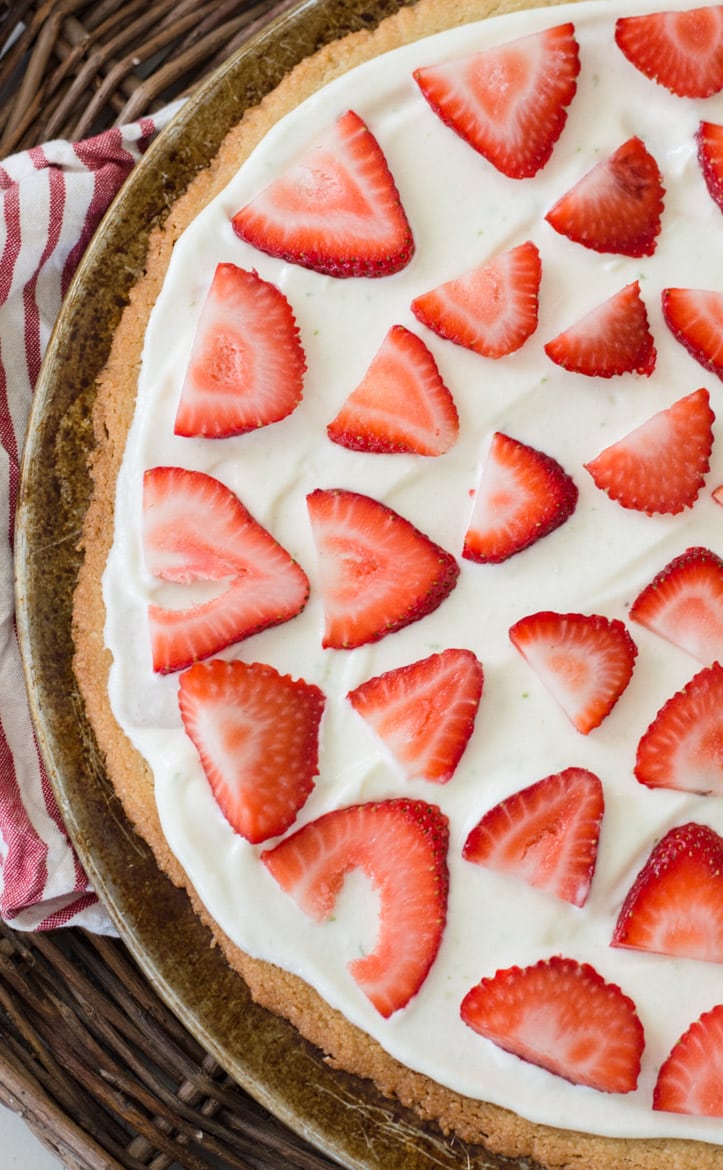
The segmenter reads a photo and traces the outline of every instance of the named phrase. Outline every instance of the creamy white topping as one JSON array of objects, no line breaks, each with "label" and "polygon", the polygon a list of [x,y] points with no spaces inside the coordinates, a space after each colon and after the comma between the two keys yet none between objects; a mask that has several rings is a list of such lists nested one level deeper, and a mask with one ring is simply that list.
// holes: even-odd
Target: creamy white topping
[{"label": "creamy white topping", "polygon": [[[631,600],[673,556],[698,543],[723,553],[723,512],[709,494],[723,479],[723,438],[717,423],[711,473],[695,507],[676,517],[649,517],[624,510],[596,488],[582,464],[660,409],[705,384],[719,412],[723,388],[676,343],[661,318],[659,293],[665,286],[719,287],[723,222],[701,179],[693,136],[702,117],[723,122],[723,98],[680,100],[637,73],[612,43],[614,20],[630,6],[595,0],[577,5],[505,16],[456,29],[372,61],[331,84],[279,124],[176,246],[167,279],[148,327],[136,414],[118,484],[116,538],[104,581],[114,715],[154,770],[159,812],[168,840],[215,919],[242,949],[296,972],[400,1061],[465,1094],[500,1103],[535,1121],[608,1135],[679,1135],[723,1143],[723,1122],[653,1113],[650,1100],[658,1067],[678,1037],[700,1013],[723,1000],[723,969],[717,964],[612,949],[609,944],[621,902],[655,841],[673,825],[695,818],[723,833],[723,800],[643,789],[632,774],[637,741],[665,700],[701,669],[693,659],[629,621],[639,654],[632,682],[608,719],[587,737],[579,735],[507,639],[510,624],[536,609],[600,613],[625,620]],[[224,481],[301,564],[312,582],[311,601],[297,619],[230,649],[225,656],[261,661],[321,686],[327,696],[318,782],[296,825],[334,807],[403,793],[439,803],[451,820],[449,918],[439,956],[417,998],[386,1022],[379,1017],[347,972],[347,962],[375,938],[374,900],[357,874],[346,884],[332,921],[313,925],[258,862],[259,850],[233,834],[217,807],[177,711],[177,678],[153,676],[145,611],[160,586],[144,570],[140,537],[142,471],[160,463],[202,469]],[[479,566],[462,560],[458,587],[434,614],[377,644],[348,653],[321,649],[322,613],[305,494],[316,487],[349,487],[381,498],[458,557],[489,435],[497,428],[549,453],[573,476],[581,492],[576,513],[562,528],[500,566]],[[229,218],[339,115],[351,107],[368,123],[385,152],[415,235],[417,254],[405,271],[385,279],[336,281],[269,258],[236,239]],[[634,999],[647,1037],[639,1090],[619,1097],[577,1087],[484,1041],[459,1020],[459,1003],[472,985],[502,967],[530,964],[556,953],[587,961]],[[284,291],[296,314],[309,365],[303,402],[291,417],[257,433],[222,441],[175,438],[172,423],[198,311],[218,261],[253,268]],[[535,179],[518,182],[501,176],[434,116],[412,80],[412,69],[566,20],[573,20],[581,49],[579,89],[551,161]],[[510,793],[571,764],[599,774],[607,800],[597,868],[588,904],[580,910],[461,858],[462,843],[483,812]],[[406,783],[344,696],[363,679],[447,646],[472,647],[485,667],[485,686],[473,738],[449,785]],[[353,454],[329,442],[324,427],[361,378],[390,325],[404,323],[425,338],[458,405],[462,431],[455,447],[440,459]],[[539,246],[543,267],[538,330],[519,352],[495,363],[437,338],[416,323],[409,308],[412,297],[529,238]],[[544,221],[544,213],[586,170],[636,133],[659,162],[667,192],[661,237],[655,256],[639,260],[595,254],[560,237]],[[562,371],[544,355],[543,344],[633,279],[639,279],[659,354],[654,376],[589,379]]]}]

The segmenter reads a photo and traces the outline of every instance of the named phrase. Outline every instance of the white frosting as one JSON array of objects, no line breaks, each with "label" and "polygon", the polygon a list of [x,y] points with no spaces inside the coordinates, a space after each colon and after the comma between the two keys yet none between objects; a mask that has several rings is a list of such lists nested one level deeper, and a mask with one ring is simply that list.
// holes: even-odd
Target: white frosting
[{"label": "white frosting", "polygon": [[[160,815],[168,840],[214,917],[242,949],[297,972],[398,1059],[461,1092],[507,1106],[536,1121],[603,1134],[691,1136],[723,1144],[723,1122],[653,1113],[650,1098],[658,1067],[691,1020],[723,999],[723,967],[609,947],[621,901],[656,840],[673,825],[697,818],[723,833],[723,800],[646,790],[632,776],[637,741],[664,701],[701,668],[694,660],[633,623],[627,623],[640,650],[632,682],[609,718],[587,737],[578,734],[507,639],[513,621],[538,609],[597,612],[625,620],[632,599],[666,562],[692,544],[723,551],[723,513],[709,493],[723,478],[723,440],[718,425],[710,475],[696,506],[678,517],[650,517],[623,510],[595,487],[582,464],[652,414],[703,384],[719,410],[723,388],[676,343],[661,318],[659,291],[669,285],[711,288],[719,286],[723,222],[701,179],[693,136],[701,117],[723,122],[723,98],[683,101],[640,76],[611,43],[618,1],[590,0],[580,5],[500,17],[438,35],[357,68],[312,98],[278,126],[178,243],[147,333],[137,410],[118,485],[116,538],[104,581],[114,715],[153,768]],[[153,676],[145,611],[160,589],[143,568],[140,535],[142,470],[160,463],[203,469],[225,482],[301,564],[311,580],[311,599],[302,616],[226,651],[229,657],[263,661],[320,686],[327,695],[318,782],[296,825],[348,803],[405,794],[440,803],[451,823],[449,917],[439,957],[416,999],[384,1022],[349,976],[346,963],[375,937],[374,907],[361,877],[348,881],[331,922],[312,924],[258,862],[259,850],[233,834],[218,810],[177,711],[177,678]],[[498,428],[558,458],[580,487],[578,510],[562,528],[501,566],[462,564],[458,587],[433,615],[371,647],[345,652],[321,649],[322,613],[305,494],[316,487],[350,487],[383,499],[458,557],[486,444]],[[335,281],[262,255],[235,238],[228,219],[319,132],[350,107],[368,121],[387,157],[416,238],[417,254],[405,271],[384,279]],[[458,1018],[461,998],[482,976],[559,953],[588,962],[635,1000],[647,1040],[638,1091],[617,1097],[577,1086],[504,1052],[471,1031]],[[194,323],[215,266],[222,259],[253,269],[282,288],[295,312],[309,364],[303,403],[290,418],[256,433],[223,441],[175,438],[173,420]],[[516,182],[498,174],[434,116],[411,79],[413,68],[572,19],[582,51],[579,89],[551,161],[536,179]],[[606,804],[597,869],[588,903],[581,910],[461,859],[462,844],[482,813],[510,793],[570,764],[590,768],[603,780]],[[469,646],[484,664],[485,685],[474,734],[454,779],[446,786],[406,782],[343,696],[363,679],[446,646]],[[425,338],[458,405],[462,431],[455,447],[440,459],[353,454],[329,442],[324,427],[361,378],[390,325],[404,323]],[[408,306],[415,295],[528,238],[539,246],[543,268],[538,330],[519,352],[495,363],[437,338],[415,322]],[[590,166],[635,133],[641,137],[660,165],[667,191],[661,240],[654,257],[641,259],[597,255],[560,237],[543,220],[544,213]],[[560,370],[544,355],[543,344],[636,277],[647,306],[659,358],[652,378],[588,379]]]}]

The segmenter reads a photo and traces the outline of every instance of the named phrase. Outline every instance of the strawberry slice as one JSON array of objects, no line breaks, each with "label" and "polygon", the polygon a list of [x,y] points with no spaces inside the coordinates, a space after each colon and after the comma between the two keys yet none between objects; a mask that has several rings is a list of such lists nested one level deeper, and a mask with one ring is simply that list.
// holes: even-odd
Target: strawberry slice
[{"label": "strawberry slice", "polygon": [[701,388],[654,415],[629,434],[603,451],[585,466],[597,486],[623,507],[651,515],[657,513],[676,514],[693,505],[703,485],[705,473],[709,470],[709,459],[713,444],[712,424],[715,416],[710,408],[708,390]]},{"label": "strawberry slice", "polygon": [[710,195],[723,212],[723,125],[704,120],[700,123],[696,135],[698,150],[698,159],[702,174]]},{"label": "strawberry slice", "polygon": [[559,704],[578,731],[586,735],[601,723],[611,711],[630,681],[637,650],[624,624],[616,619],[609,619],[600,615],[564,614],[542,611],[522,618],[510,628],[509,636],[513,644]]},{"label": "strawberry slice", "polygon": [[705,98],[723,89],[723,6],[712,5],[684,11],[666,11],[621,18],[616,21],[615,39],[621,51],[638,70],[679,97]]},{"label": "strawberry slice", "polygon": [[293,411],[301,400],[306,363],[292,309],[284,295],[273,285],[261,279],[256,272],[247,271],[229,263],[218,264],[201,312],[177,411],[174,430],[177,435],[220,438],[244,433],[283,419]]},{"label": "strawberry slice", "polygon": [[716,660],[723,661],[723,560],[709,549],[702,547],[690,548],[667,564],[641,592],[630,607],[630,617],[655,633],[681,648],[704,664]]},{"label": "strawberry slice", "polygon": [[533,176],[546,164],[566,122],[568,107],[576,92],[579,69],[579,48],[570,22],[462,58],[417,69],[413,75],[428,103],[441,120],[506,176],[518,179]]},{"label": "strawberry slice", "polygon": [[626,373],[636,373],[650,377],[655,367],[656,352],[645,305],[642,299],[638,281],[634,281],[584,315],[581,319],[544,346],[545,351],[552,361],[570,371],[585,375],[608,378]]},{"label": "strawberry slice", "polygon": [[723,795],[723,668],[717,662],[697,673],[683,689],[676,693],[664,704],[639,742],[635,765],[635,775],[639,782],[651,788],[663,788],[706,795]]},{"label": "strawberry slice", "polygon": [[637,257],[653,255],[660,231],[664,191],[661,174],[656,161],[639,138],[633,137],[624,143],[608,158],[600,161],[554,204],[544,218],[557,232],[592,250],[603,253],[616,253]]},{"label": "strawberry slice", "polygon": [[491,260],[417,297],[412,301],[411,308],[418,320],[440,336],[484,356],[497,359],[518,350],[536,329],[538,320],[538,297],[541,279],[540,252],[530,240],[496,256]]},{"label": "strawberry slice", "polygon": [[474,1030],[508,1052],[576,1084],[586,1085],[603,1092],[628,1093],[637,1087],[644,1044],[643,1030],[634,1004],[617,985],[605,982],[592,966],[561,956],[554,956],[526,968],[514,967],[497,971],[493,977],[484,979],[468,992],[461,1005],[461,1018]]},{"label": "strawberry slice", "polygon": [[723,839],[709,826],[691,822],[672,829],[657,843],[624,900],[614,931],[612,945],[674,956],[723,963]]},{"label": "strawberry slice", "polygon": [[604,811],[603,788],[597,776],[583,768],[572,767],[550,775],[509,796],[485,813],[469,834],[463,848],[463,856],[469,861],[522,879],[532,886],[579,907],[585,905],[596,865],[600,828]]},{"label": "strawberry slice", "polygon": [[719,505],[723,506],[723,483],[715,488],[712,492],[712,497]]},{"label": "strawberry slice", "polygon": [[178,704],[185,730],[196,748],[217,803],[234,831],[255,844],[286,832],[311,793],[318,770],[318,735],[325,699],[319,688],[278,672],[266,664],[216,660],[195,664],[179,676]]},{"label": "strawberry slice", "polygon": [[701,365],[715,373],[719,378],[723,379],[723,293],[715,291],[680,288],[665,288],[661,295],[663,316],[673,335]]},{"label": "strawberry slice", "polygon": [[320,586],[325,616],[323,647],[349,649],[378,640],[431,613],[444,601],[457,582],[460,567],[452,556],[395,511],[373,498],[345,489],[317,489],[306,498],[319,561]]},{"label": "strawberry slice", "polygon": [[371,678],[348,693],[349,702],[383,742],[410,780],[419,778],[440,783],[449,781],[456,769],[472,733],[483,688],[483,667],[471,650],[451,648]]},{"label": "strawberry slice", "polygon": [[458,414],[452,397],[442,379],[433,355],[421,339],[400,324],[390,329],[361,382],[345,401],[337,415],[327,427],[329,439],[349,449],[377,453],[409,453],[430,456],[440,456],[456,442],[459,430]]},{"label": "strawberry slice", "polygon": [[660,1068],[653,1094],[653,1110],[700,1116],[723,1117],[723,1005],[718,1005],[700,1016],[679,1039]]},{"label": "strawberry slice", "polygon": [[253,634],[294,617],[304,608],[310,591],[307,576],[269,532],[256,522],[233,492],[216,479],[201,472],[172,467],[156,467],[145,472],[143,490],[143,546],[147,571],[157,579],[189,587],[196,582],[215,582],[224,587],[212,597],[179,610],[151,604],[148,609],[154,671],[165,673],[179,670]]},{"label": "strawberry slice", "polygon": [[575,509],[578,496],[577,487],[558,462],[549,455],[497,431],[493,436],[475,497],[471,519],[464,539],[463,558],[481,563],[499,563],[528,547],[563,524]]},{"label": "strawberry slice", "polygon": [[279,884],[305,913],[320,923],[331,915],[346,874],[358,869],[367,877],[379,897],[379,930],[374,950],[348,963],[352,976],[379,1013],[386,1018],[405,1006],[421,987],[437,955],[446,920],[449,879],[447,864],[448,820],[436,806],[414,800],[392,799],[334,810],[303,826],[275,847],[262,853],[261,859]]},{"label": "strawberry slice", "polygon": [[385,157],[374,135],[355,111],[348,111],[280,176],[232,217],[233,229],[239,237],[265,253],[332,277],[380,277],[402,270],[414,254],[414,239]]}]

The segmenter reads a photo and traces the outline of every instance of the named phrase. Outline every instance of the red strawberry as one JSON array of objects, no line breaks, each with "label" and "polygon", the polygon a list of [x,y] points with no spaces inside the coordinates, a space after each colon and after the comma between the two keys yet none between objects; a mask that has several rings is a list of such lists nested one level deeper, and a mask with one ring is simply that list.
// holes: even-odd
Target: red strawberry
[{"label": "red strawberry", "polygon": [[181,669],[251,635],[292,618],[304,608],[310,589],[305,573],[267,531],[255,521],[239,499],[220,481],[201,472],[172,467],[157,467],[145,472],[143,496],[143,543],[147,570],[157,579],[190,587],[194,582],[222,582],[225,588],[212,598],[178,610],[150,604],[149,615],[154,670],[165,673]]},{"label": "red strawberry", "polygon": [[319,560],[320,584],[325,616],[324,648],[350,649],[379,639],[427,615],[437,608],[456,585],[459,567],[453,557],[396,512],[377,500],[346,489],[317,489],[306,498]]},{"label": "red strawberry", "polygon": [[660,1068],[653,1095],[653,1108],[657,1110],[697,1116],[723,1117],[723,1005],[718,1005],[701,1015],[679,1039]]},{"label": "red strawberry", "polygon": [[698,160],[706,185],[711,196],[723,212],[723,125],[706,121],[701,121],[696,136],[698,147]]},{"label": "red strawberry", "polygon": [[559,704],[578,731],[586,735],[601,723],[615,705],[631,678],[637,650],[623,622],[598,615],[564,614],[543,611],[522,618],[510,628],[509,635],[512,642]]},{"label": "red strawberry", "polygon": [[641,592],[630,607],[630,618],[681,648],[704,664],[716,660],[723,661],[723,560],[707,548],[690,548],[665,566]]},{"label": "red strawberry", "polygon": [[626,58],[641,72],[679,97],[704,98],[723,89],[723,7],[714,5],[678,12],[665,11],[621,18],[616,21],[615,40]]},{"label": "red strawberry", "polygon": [[501,562],[547,535],[566,521],[575,509],[579,492],[574,483],[553,457],[497,431],[493,437],[475,497],[472,515],[465,537],[463,555],[466,559],[478,562]]},{"label": "red strawberry", "polygon": [[679,288],[666,288],[661,295],[663,316],[673,335],[701,365],[723,379],[723,292]]},{"label": "red strawberry", "polygon": [[588,376],[610,377],[627,373],[636,373],[649,376],[655,368],[656,354],[653,337],[650,331],[647,312],[640,293],[639,283],[634,281],[585,315],[573,325],[544,346],[545,351],[552,361],[568,370]]},{"label": "red strawberry", "polygon": [[655,846],[624,901],[614,930],[612,946],[723,963],[723,840],[706,824],[688,823],[670,830]]},{"label": "red strawberry", "polygon": [[541,279],[541,264],[538,248],[528,241],[414,299],[411,308],[417,319],[440,336],[486,357],[497,358],[508,355],[521,347],[536,329],[538,318],[538,296]]},{"label": "red strawberry", "polygon": [[393,799],[334,810],[303,826],[271,850],[264,851],[260,857],[276,880],[304,912],[320,923],[331,914],[346,874],[359,868],[380,896],[379,931],[374,950],[348,963],[351,974],[380,1014],[386,1018],[405,1006],[421,987],[436,956],[445,926],[449,880],[447,865],[448,826],[446,817],[436,806],[408,799]]},{"label": "red strawberry", "polygon": [[467,994],[461,1005],[461,1017],[466,1024],[505,1050],[576,1084],[586,1085],[603,1092],[626,1093],[636,1089],[644,1044],[643,1029],[632,1001],[614,984],[608,983],[590,966],[562,956],[555,956],[525,968],[514,967],[497,971],[493,977],[484,979]]},{"label": "red strawberry", "polygon": [[684,688],[675,694],[664,704],[641,739],[637,750],[635,774],[639,782],[651,788],[664,788],[707,795],[723,795],[723,667],[716,662],[695,675]]},{"label": "red strawberry", "polygon": [[653,255],[660,230],[664,191],[658,165],[639,138],[633,137],[620,146],[610,157],[598,163],[555,203],[545,217],[557,232],[588,248],[601,253],[618,253],[636,257]]},{"label": "red strawberry", "polygon": [[266,664],[216,660],[195,664],[180,676],[178,702],[185,730],[197,749],[208,780],[221,811],[236,832],[254,844],[286,832],[310,794],[318,768],[318,733],[325,700],[319,688],[278,672]]},{"label": "red strawberry", "polygon": [[447,649],[442,652],[371,678],[349,692],[348,698],[354,708],[379,737],[403,769],[408,779],[420,778],[445,784],[453,775],[472,733],[483,687],[483,668],[474,654],[466,649]]},{"label": "red strawberry", "polygon": [[400,324],[390,329],[361,382],[346,400],[338,414],[326,428],[331,440],[352,450],[380,453],[413,453],[429,456],[443,455],[455,442],[460,428],[454,400],[442,379],[433,355],[421,339]]},{"label": "red strawberry", "polygon": [[602,782],[593,773],[578,767],[571,767],[546,777],[506,798],[487,812],[469,834],[463,849],[463,856],[470,861],[523,879],[532,886],[580,907],[586,902],[596,863],[599,835],[604,809]]},{"label": "red strawberry", "polygon": [[228,263],[218,264],[201,313],[182,390],[174,428],[177,435],[217,438],[243,433],[280,420],[292,412],[301,399],[306,362],[292,309],[281,291],[252,272]]},{"label": "red strawberry", "polygon": [[579,50],[571,22],[526,37],[449,62],[416,69],[414,77],[428,103],[440,119],[503,173],[513,178],[523,178],[535,175],[547,162],[566,122],[568,106],[575,95],[579,70]]},{"label": "red strawberry", "polygon": [[694,503],[703,485],[713,441],[712,424],[715,416],[710,408],[708,391],[701,388],[656,414],[626,436],[601,452],[597,457],[585,465],[597,486],[624,507],[652,515],[656,513],[677,514]]},{"label": "red strawberry", "polygon": [[233,216],[232,225],[238,236],[263,252],[333,277],[382,277],[406,267],[414,252],[413,237],[386,159],[375,137],[355,111],[348,111],[281,176]]}]

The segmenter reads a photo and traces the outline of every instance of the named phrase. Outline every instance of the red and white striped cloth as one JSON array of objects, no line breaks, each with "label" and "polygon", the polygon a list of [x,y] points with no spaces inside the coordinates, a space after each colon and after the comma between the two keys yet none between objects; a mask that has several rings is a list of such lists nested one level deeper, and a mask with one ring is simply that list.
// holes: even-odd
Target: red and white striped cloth
[{"label": "red and white striped cloth", "polygon": [[18,490],[19,464],[34,386],[49,335],[71,278],[105,210],[155,134],[176,109],[171,106],[158,115],[75,144],[58,140],[9,157],[0,164],[0,504],[2,519],[0,559],[0,916],[16,929],[43,930],[73,923],[97,932],[112,932],[110,920],[91,887],[70,843],[41,760],[30,719],[15,633],[12,566],[14,517]]}]

